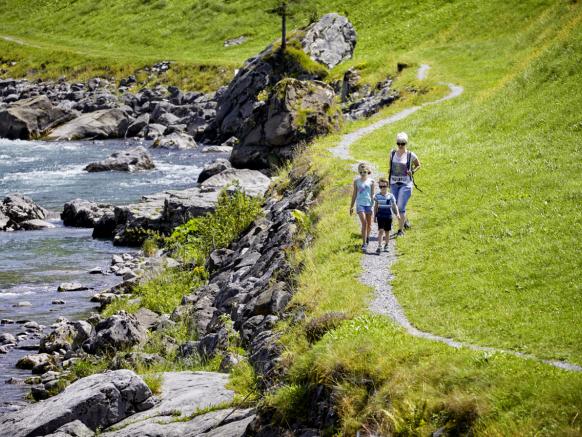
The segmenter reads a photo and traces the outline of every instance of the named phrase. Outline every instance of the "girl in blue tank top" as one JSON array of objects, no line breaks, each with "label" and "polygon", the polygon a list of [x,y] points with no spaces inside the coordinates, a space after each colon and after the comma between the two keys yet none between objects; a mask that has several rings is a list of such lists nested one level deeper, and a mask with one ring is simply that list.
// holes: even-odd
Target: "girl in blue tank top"
[{"label": "girl in blue tank top", "polygon": [[366,163],[359,163],[358,170],[360,176],[354,180],[352,197],[350,209],[350,215],[354,214],[354,206],[356,206],[356,211],[361,223],[361,233],[363,242],[362,249],[366,253],[372,224],[372,211],[375,183],[371,177],[371,169]]}]

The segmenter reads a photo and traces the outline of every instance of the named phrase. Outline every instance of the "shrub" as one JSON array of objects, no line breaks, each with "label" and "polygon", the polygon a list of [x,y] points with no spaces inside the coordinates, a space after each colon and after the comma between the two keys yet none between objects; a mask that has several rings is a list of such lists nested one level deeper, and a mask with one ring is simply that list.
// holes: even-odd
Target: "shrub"
[{"label": "shrub", "polygon": [[144,255],[148,257],[154,256],[158,249],[158,245],[155,239],[151,238],[147,238],[144,242],[142,247]]}]

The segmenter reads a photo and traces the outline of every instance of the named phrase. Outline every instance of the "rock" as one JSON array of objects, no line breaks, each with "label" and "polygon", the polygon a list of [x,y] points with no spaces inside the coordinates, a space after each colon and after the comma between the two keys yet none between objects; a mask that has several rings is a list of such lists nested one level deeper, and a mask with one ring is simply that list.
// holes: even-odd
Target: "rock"
[{"label": "rock", "polygon": [[4,231],[8,226],[10,222],[10,221],[9,217],[5,215],[3,211],[0,208],[0,231]]},{"label": "rock", "polygon": [[21,139],[25,140],[37,138],[43,135],[52,128],[71,119],[72,117],[71,113],[53,106],[47,96],[38,96],[19,101],[0,111],[0,137],[12,139]]},{"label": "rock", "polygon": [[47,219],[48,211],[33,202],[30,198],[19,193],[13,193],[5,197],[0,208],[3,212],[10,220],[13,223],[18,224],[25,221],[34,220],[42,220]]},{"label": "rock", "polygon": [[13,307],[29,307],[33,305],[28,301],[21,301],[13,305]]},{"label": "rock", "polygon": [[317,136],[324,135],[339,128],[342,120],[342,115],[334,100],[335,94],[332,88],[322,82],[309,81],[301,81],[294,79],[285,79],[276,85],[267,104],[253,114],[255,124],[249,124],[242,133],[240,143],[234,147],[230,159],[233,166],[239,168],[252,168],[256,169],[269,168],[279,165],[283,162],[292,158],[294,145],[303,142],[307,142]]},{"label": "rock", "polygon": [[51,396],[47,388],[44,387],[44,385],[39,385],[37,386],[32,386],[31,389],[31,393],[32,397],[35,401],[39,401],[47,399]]},{"label": "rock", "polygon": [[205,165],[198,178],[198,183],[201,183],[213,176],[222,172],[228,169],[232,168],[230,163],[228,160],[219,158]]},{"label": "rock", "polygon": [[[102,434],[105,437],[214,437],[243,437],[248,426],[256,417],[253,409],[241,409],[228,408],[199,415],[190,420],[176,421],[169,418],[162,420],[158,417],[135,423],[130,423],[122,429],[111,432],[106,432]],[[270,434],[273,436],[281,434]]]},{"label": "rock", "polygon": [[136,136],[145,130],[148,125],[150,121],[150,114],[146,113],[141,115],[134,120],[128,127],[125,133],[125,138],[128,138]]},{"label": "rock", "polygon": [[66,303],[66,301],[62,300],[54,300],[50,303],[52,303],[52,305],[65,305]]},{"label": "rock", "polygon": [[148,329],[151,329],[157,326],[160,320],[160,316],[156,313],[146,308],[140,308],[134,315],[140,324]]},{"label": "rock", "polygon": [[123,138],[130,124],[130,120],[127,114],[123,111],[119,109],[104,109],[84,114],[57,128],[48,135],[48,139],[55,140],[103,139],[112,138]]},{"label": "rock", "polygon": [[27,220],[19,223],[19,225],[20,229],[30,231],[35,230],[39,230],[55,228],[55,225],[52,224],[46,221],[37,219],[32,219],[34,220]]},{"label": "rock", "polygon": [[103,215],[95,224],[92,235],[93,238],[112,238],[116,227],[117,226],[117,222],[114,211],[106,211]]},{"label": "rock", "polygon": [[235,169],[231,168],[224,171],[209,178],[202,182],[201,187],[204,189],[212,189],[219,190],[233,184],[238,184],[238,185],[242,191],[251,196],[263,196],[266,192],[270,185],[271,179],[260,172],[255,170],[241,169]]},{"label": "rock", "polygon": [[231,153],[232,151],[232,147],[228,146],[206,146],[200,151],[203,153]]},{"label": "rock", "polygon": [[154,141],[163,136],[167,129],[167,127],[163,125],[154,123],[147,125],[146,132],[147,132],[145,138],[148,140],[154,140]]},{"label": "rock", "polygon": [[160,137],[154,140],[152,147],[157,148],[161,148],[179,150],[191,149],[197,147],[195,140],[190,135],[178,132],[176,132],[164,137]]},{"label": "rock", "polygon": [[95,432],[88,428],[84,423],[79,420],[74,421],[66,424],[56,430],[55,433],[48,435],[44,437],[91,437],[95,436]]},{"label": "rock", "polygon": [[95,334],[86,341],[83,345],[83,349],[90,354],[100,354],[114,351],[127,349],[138,344],[144,343],[147,339],[146,328],[140,324],[136,317],[121,310],[120,312],[98,323],[95,327]]},{"label": "rock", "polygon": [[140,170],[147,170],[154,169],[155,166],[151,157],[144,147],[139,146],[130,149],[114,153],[104,160],[87,165],[83,170],[90,172],[113,171],[125,171],[130,172]]},{"label": "rock", "polygon": [[52,359],[50,355],[46,353],[40,353],[38,354],[33,354],[27,355],[22,358],[16,363],[16,367],[20,369],[25,369],[30,370],[36,367],[44,365],[51,362]]},{"label": "rock", "polygon": [[341,91],[341,98],[342,102],[346,102],[352,99],[354,95],[360,88],[360,84],[361,78],[358,71],[354,68],[351,68],[345,72],[342,82]]},{"label": "rock", "polygon": [[346,17],[340,15],[335,13],[325,14],[318,22],[312,24],[306,29],[305,34],[301,42],[304,50],[314,60],[326,66],[331,69],[343,61],[352,57],[356,45],[357,37],[355,29]]},{"label": "rock", "polygon": [[356,92],[356,96],[351,96],[353,101],[345,104],[343,109],[347,119],[354,120],[370,117],[384,107],[392,103],[401,96],[399,92],[391,89],[392,82],[391,78],[377,84],[375,89],[360,98]]},{"label": "rock", "polygon": [[144,367],[148,367],[165,363],[166,360],[158,354],[151,354],[139,352],[131,352],[116,356],[111,365],[111,368],[116,369],[126,368],[129,366],[135,368],[138,366]]},{"label": "rock", "polygon": [[[121,422],[115,428],[120,430],[111,435],[120,436],[136,436],[153,435],[158,436],[175,435],[159,431],[151,434],[147,432],[153,424],[168,425],[168,429],[163,425],[160,430],[171,429],[175,418],[166,414],[171,411],[178,417],[186,417],[200,410],[232,401],[234,397],[234,392],[226,387],[228,380],[228,375],[212,372],[167,372],[163,373],[162,392],[160,396],[160,403],[151,409],[134,415]],[[196,434],[183,434],[186,435],[204,435],[204,428],[198,428]],[[108,435],[107,430],[104,435]]]},{"label": "rock", "polygon": [[0,334],[0,343],[1,345],[12,344],[16,344],[17,342],[16,338],[11,334],[9,333],[2,333],[4,334]]},{"label": "rock", "polygon": [[79,283],[61,283],[58,287],[57,291],[60,292],[67,292],[82,291],[89,290],[89,288]]},{"label": "rock", "polygon": [[4,381],[6,383],[4,384],[15,385],[23,385],[25,384],[24,380],[12,377]]},{"label": "rock", "polygon": [[28,331],[39,331],[43,329],[45,327],[38,324],[39,323],[32,321],[30,321],[23,324],[23,328],[24,328]]},{"label": "rock", "polygon": [[227,40],[224,41],[224,47],[230,47],[240,45],[247,41],[247,39],[245,36],[241,36],[236,38]]},{"label": "rock", "polygon": [[57,324],[53,331],[41,339],[39,352],[43,352],[50,353],[61,350],[65,350],[66,351],[79,349],[84,342],[90,337],[93,328],[88,322],[82,321],[71,322],[67,321]]},{"label": "rock", "polygon": [[93,228],[106,212],[112,212],[113,208],[111,205],[99,204],[89,201],[81,199],[75,199],[65,204],[61,217],[65,226],[88,228]]},{"label": "rock", "polygon": [[219,369],[220,372],[229,373],[232,369],[234,367],[240,363],[243,359],[243,357],[239,355],[230,352],[226,352],[220,364]]},{"label": "rock", "polygon": [[56,432],[62,426],[78,420],[92,430],[103,429],[119,422],[129,416],[137,412],[143,411],[153,406],[152,393],[142,379],[133,372],[128,370],[119,370],[93,375],[79,380],[67,387],[63,392],[49,399],[28,405],[20,410],[0,416],[0,430],[10,430],[10,437],[22,437],[46,435]]}]

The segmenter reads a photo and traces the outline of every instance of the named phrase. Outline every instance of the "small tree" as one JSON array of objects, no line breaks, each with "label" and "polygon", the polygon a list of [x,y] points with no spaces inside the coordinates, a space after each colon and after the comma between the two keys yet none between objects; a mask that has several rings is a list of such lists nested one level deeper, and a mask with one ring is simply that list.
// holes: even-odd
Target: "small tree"
[{"label": "small tree", "polygon": [[313,0],[275,0],[276,4],[274,8],[270,9],[268,12],[278,15],[281,19],[281,53],[285,52],[287,45],[287,19],[295,15],[300,9],[305,10]]}]

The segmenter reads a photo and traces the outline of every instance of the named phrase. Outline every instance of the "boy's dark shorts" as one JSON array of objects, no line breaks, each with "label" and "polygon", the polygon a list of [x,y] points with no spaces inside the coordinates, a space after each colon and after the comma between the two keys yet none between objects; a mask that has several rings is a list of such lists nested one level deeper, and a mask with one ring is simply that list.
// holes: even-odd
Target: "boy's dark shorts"
[{"label": "boy's dark shorts", "polygon": [[378,229],[381,229],[387,232],[391,231],[392,223],[392,217],[388,217],[386,218],[382,217],[378,217],[377,219]]}]

